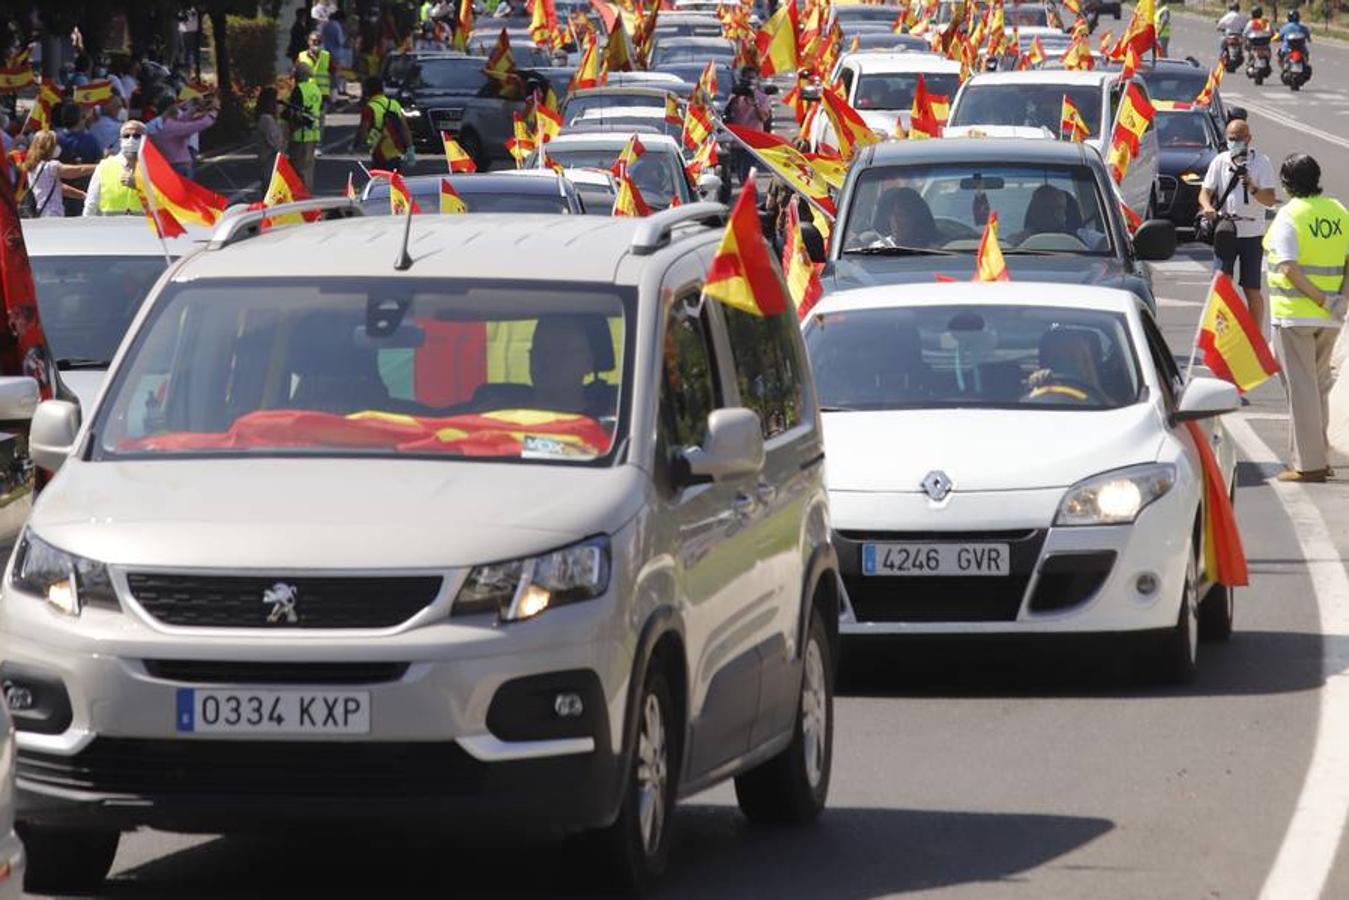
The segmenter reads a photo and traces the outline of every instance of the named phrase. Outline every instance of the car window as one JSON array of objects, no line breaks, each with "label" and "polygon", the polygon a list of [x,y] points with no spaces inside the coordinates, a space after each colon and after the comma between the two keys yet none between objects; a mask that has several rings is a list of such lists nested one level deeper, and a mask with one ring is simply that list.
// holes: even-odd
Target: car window
[{"label": "car window", "polygon": [[[629,173],[646,203],[653,209],[666,209],[676,195],[683,201],[687,189],[683,168],[676,154],[659,152],[647,146],[647,151],[630,166]],[[549,145],[547,151],[549,160],[569,168],[595,168],[610,169],[621,149],[582,149]],[[536,160],[532,157],[525,163],[526,167],[534,165]],[[684,193],[679,188],[681,181],[685,183]]]},{"label": "car window", "polygon": [[[555,187],[550,193],[519,193],[502,190],[492,191],[473,191],[461,190],[460,195],[468,212],[544,213],[553,214],[570,212],[566,199],[558,194]],[[388,188],[386,183],[375,183],[360,205],[368,215],[389,215],[391,211]],[[439,188],[438,183],[429,189],[418,187],[413,189],[413,196],[422,214],[437,214],[439,210]]]},{"label": "car window", "polygon": [[582,204],[584,214],[606,216],[611,215],[616,194],[606,185],[574,183]]},{"label": "car window", "polygon": [[649,94],[604,94],[574,97],[567,100],[562,110],[564,126],[572,124],[588,115],[595,116],[595,111],[637,108],[658,108],[663,102],[660,98]]},{"label": "car window", "polygon": [[1141,320],[1148,347],[1168,408],[1174,409],[1176,401],[1183,387],[1184,379],[1164,337],[1150,315],[1141,315]]},{"label": "car window", "polygon": [[101,456],[172,456],[190,454],[425,455],[579,463],[600,461],[614,446],[626,365],[631,297],[609,285],[550,285],[545,289],[526,284],[412,280],[394,285],[383,279],[284,281],[237,279],[170,285],[113,383],[99,430]]},{"label": "car window", "polygon": [[1199,68],[1189,69],[1168,67],[1165,71],[1151,70],[1143,72],[1143,79],[1147,87],[1148,93],[1153,100],[1192,102],[1204,88],[1207,78],[1207,72]]},{"label": "car window", "polygon": [[668,45],[662,46],[658,44],[653,55],[652,66],[659,66],[672,63],[704,63],[708,62],[729,63],[734,59],[735,53],[734,47],[728,44],[707,46],[701,45],[690,46]]},{"label": "car window", "polygon": [[106,366],[114,354],[146,295],[167,266],[163,256],[30,256],[40,318],[52,353],[61,367],[88,365]]},{"label": "car window", "polygon": [[475,59],[448,58],[446,59],[423,59],[415,67],[416,78],[415,86],[426,89],[454,91],[469,93],[477,93],[487,82],[487,78],[483,71],[481,60]]},{"label": "car window", "polygon": [[1141,383],[1124,315],[1062,307],[945,305],[839,311],[811,316],[804,335],[821,407],[850,410],[959,407],[1111,409],[1134,403],[1139,399]]},{"label": "car window", "polygon": [[1156,120],[1159,144],[1161,148],[1191,148],[1196,149],[1216,147],[1207,113],[1178,113],[1170,114],[1163,112],[1157,115]]},{"label": "car window", "polygon": [[844,252],[866,252],[889,247],[975,252],[990,211],[998,213],[1000,246],[1007,252],[1105,255],[1112,252],[1111,225],[1102,214],[1104,208],[1097,180],[1089,167],[965,163],[923,166],[878,166],[863,171],[854,184],[844,236]]},{"label": "car window", "polygon": [[668,468],[679,451],[703,445],[707,435],[707,416],[721,405],[716,383],[714,359],[709,341],[706,321],[697,292],[675,300],[667,317],[664,344],[660,408],[659,449]]},{"label": "car window", "polygon": [[[853,105],[858,109],[893,110],[908,111],[912,106],[919,73],[864,73],[859,77]],[[928,73],[923,76],[928,93],[951,99],[959,87],[959,74]]]},{"label": "car window", "polygon": [[1101,91],[1096,85],[1033,84],[1027,83],[976,83],[967,85],[952,115],[952,126],[985,125],[1045,127],[1055,134],[1059,132],[1063,98],[1066,94],[1079,111],[1090,130],[1090,137],[1100,137]]},{"label": "car window", "polygon": [[790,311],[771,316],[756,316],[726,305],[723,312],[742,404],[758,413],[766,440],[796,426],[801,421],[804,399],[800,373],[793,342],[794,332],[798,327],[794,314]]},{"label": "car window", "polygon": [[1013,6],[1005,11],[1005,25],[1009,27],[1060,27],[1057,22],[1051,24],[1047,8],[1043,6]]}]

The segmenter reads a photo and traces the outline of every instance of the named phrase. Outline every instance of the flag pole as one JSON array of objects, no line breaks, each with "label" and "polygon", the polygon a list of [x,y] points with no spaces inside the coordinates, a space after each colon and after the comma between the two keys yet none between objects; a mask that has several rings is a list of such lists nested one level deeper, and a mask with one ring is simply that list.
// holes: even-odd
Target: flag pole
[{"label": "flag pole", "polygon": [[814,198],[800,191],[793,185],[777,174],[772,165],[733,132],[724,126],[724,121],[713,113],[713,119],[718,129],[729,136],[756,160],[763,165],[766,170],[795,193],[807,200],[811,207],[833,222],[837,217],[825,209]]},{"label": "flag pole", "polygon": [[[153,199],[154,189],[148,173],[148,169],[143,151],[137,153],[137,166],[141,184],[144,186],[144,195],[145,201],[149,208],[151,221],[161,245],[167,266],[172,266],[172,258],[164,236],[155,203]],[[149,141],[148,136],[142,136],[142,142]]]}]

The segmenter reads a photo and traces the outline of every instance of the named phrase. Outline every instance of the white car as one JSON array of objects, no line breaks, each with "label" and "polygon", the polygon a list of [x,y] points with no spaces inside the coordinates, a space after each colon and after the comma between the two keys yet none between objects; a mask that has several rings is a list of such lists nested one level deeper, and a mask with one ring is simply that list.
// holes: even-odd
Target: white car
[{"label": "white car", "polygon": [[[845,54],[836,67],[830,81],[842,84],[848,101],[859,113],[868,126],[887,139],[893,137],[897,120],[908,128],[918,76],[922,74],[929,93],[953,99],[959,87],[960,63],[936,54],[910,51],[860,52]],[[811,136],[813,145],[825,144],[837,146],[834,130],[827,116],[816,115]]]},{"label": "white car", "polygon": [[[645,151],[631,167],[631,177],[651,210],[665,210],[676,198],[681,205],[692,201],[692,193],[684,167],[684,160],[679,142],[668,136],[649,132],[606,131],[602,132],[563,132],[547,143],[546,150],[549,160],[566,168],[587,167],[610,168],[635,132]],[[537,156],[532,155],[524,164],[525,169],[538,166]]]},{"label": "white car", "polygon": [[1202,574],[1202,468],[1183,420],[1201,420],[1230,492],[1236,463],[1226,432],[1214,417],[1238,406],[1236,388],[1198,369],[1186,386],[1153,318],[1134,294],[1116,289],[1025,282],[963,283],[868,287],[826,295],[803,326],[824,420],[832,527],[846,593],[841,629],[844,635],[1133,635],[1159,673],[1183,681],[1195,672],[1198,634],[1225,637],[1232,625],[1231,590],[1208,584]]},{"label": "white car", "polygon": [[[1048,128],[1055,136],[1059,133],[1064,95],[1070,97],[1091,131],[1086,141],[1106,158],[1115,116],[1125,89],[1117,71],[1073,71],[1057,69],[983,73],[969,78],[962,86],[953,103],[949,124],[955,128],[970,126],[1024,126]],[[1132,162],[1120,186],[1123,200],[1145,219],[1153,218],[1157,205],[1157,182],[1159,151],[1155,129],[1149,128],[1142,137],[1139,155]],[[1135,76],[1131,81],[1146,98],[1149,94],[1142,78]]]}]

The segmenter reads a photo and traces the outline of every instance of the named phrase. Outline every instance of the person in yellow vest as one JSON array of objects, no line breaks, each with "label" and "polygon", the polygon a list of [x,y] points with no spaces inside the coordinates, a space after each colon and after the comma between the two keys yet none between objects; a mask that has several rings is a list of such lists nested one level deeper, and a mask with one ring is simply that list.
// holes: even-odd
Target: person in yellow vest
[{"label": "person in yellow vest", "polygon": [[1171,34],[1171,12],[1165,2],[1161,2],[1154,8],[1154,26],[1157,44],[1162,56],[1168,56],[1169,41]]},{"label": "person in yellow vest", "polygon": [[325,107],[329,101],[332,87],[331,68],[332,62],[330,53],[322,48],[321,37],[319,31],[314,31],[309,34],[307,48],[298,55],[295,61],[297,65],[302,64],[307,66],[316,85],[321,93]]},{"label": "person in yellow vest", "polygon": [[83,216],[144,215],[144,210],[134,181],[140,146],[146,132],[146,126],[138,120],[129,120],[121,124],[119,152],[103,159],[97,166],[91,178],[86,194],[83,210]]},{"label": "person in yellow vest", "polygon": [[323,95],[313,79],[309,66],[298,62],[293,69],[294,87],[283,113],[291,128],[287,156],[308,189],[312,191],[317,147],[320,142]]},{"label": "person in yellow vest", "polygon": [[400,103],[384,93],[383,80],[377,75],[366,78],[364,84],[365,103],[353,142],[353,152],[369,151],[373,168],[404,172],[415,164],[415,153],[411,134]]},{"label": "person in yellow vest", "polygon": [[1337,200],[1322,195],[1320,165],[1310,155],[1295,153],[1285,158],[1280,171],[1281,183],[1291,199],[1281,208],[1264,239],[1275,347],[1288,395],[1291,462],[1277,478],[1282,481],[1323,482],[1332,474],[1328,464],[1328,396],[1334,380],[1330,363],[1336,338],[1345,318],[1346,302],[1342,292],[1349,265],[1349,211]]}]

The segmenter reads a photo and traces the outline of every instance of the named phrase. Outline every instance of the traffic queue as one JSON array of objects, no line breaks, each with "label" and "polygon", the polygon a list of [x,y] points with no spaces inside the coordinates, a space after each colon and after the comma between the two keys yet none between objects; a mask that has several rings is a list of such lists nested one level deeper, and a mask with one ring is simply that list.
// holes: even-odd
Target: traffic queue
[{"label": "traffic queue", "polygon": [[[692,0],[658,4],[533,0],[528,18],[479,27],[472,4],[440,4],[361,84],[353,162],[319,155],[336,91],[303,57],[269,103],[288,140],[264,146],[262,199],[237,204],[192,178],[133,119],[86,218],[23,221],[23,237],[37,295],[8,316],[26,323],[24,373],[0,378],[0,420],[29,423],[12,461],[1,526],[14,548],[0,590],[0,670],[12,722],[17,791],[7,809],[27,850],[9,861],[33,891],[96,891],[128,830],[230,833],[291,828],[358,807],[362,823],[577,836],[603,860],[596,873],[627,892],[653,889],[668,866],[676,801],[727,780],[751,822],[805,824],[826,807],[833,757],[835,672],[852,647],[924,638],[1097,641],[1149,683],[1193,679],[1203,639],[1229,638],[1247,562],[1236,522],[1236,454],[1221,417],[1282,368],[1298,437],[1286,480],[1325,481],[1325,356],[1342,319],[1346,210],[1321,194],[1315,160],[1302,156],[1264,170],[1248,152],[1249,126],[1220,97],[1231,56],[1225,38],[1211,68],[1166,57],[1166,9],[1142,0],[1116,35],[1097,33],[1103,4],[940,0],[897,5]],[[1213,244],[1219,260],[1192,346],[1167,344],[1150,264],[1175,255],[1178,227]],[[1272,207],[1285,196],[1267,243],[1252,245],[1245,205]],[[1264,335],[1260,273],[1267,268],[1277,359]],[[346,167],[344,192],[317,191],[317,169]]]}]

